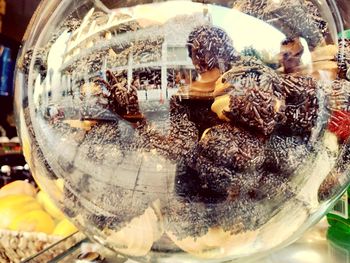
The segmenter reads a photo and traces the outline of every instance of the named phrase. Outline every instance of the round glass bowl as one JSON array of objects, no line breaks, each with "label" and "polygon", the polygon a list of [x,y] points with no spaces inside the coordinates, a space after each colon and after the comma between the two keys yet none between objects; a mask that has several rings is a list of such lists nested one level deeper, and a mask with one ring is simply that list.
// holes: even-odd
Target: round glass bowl
[{"label": "round glass bowl", "polygon": [[47,0],[42,3],[28,28],[17,64],[16,79],[16,105],[18,126],[26,158],[39,185],[49,193],[59,207],[92,239],[121,254],[141,261],[164,262],[220,262],[233,259],[245,261],[247,257],[260,256],[293,241],[323,216],[348,184],[348,140],[350,127],[348,67],[350,59],[348,40],[338,40],[337,33],[342,31],[341,18],[333,1],[251,0],[194,2],[188,1],[95,1]]}]

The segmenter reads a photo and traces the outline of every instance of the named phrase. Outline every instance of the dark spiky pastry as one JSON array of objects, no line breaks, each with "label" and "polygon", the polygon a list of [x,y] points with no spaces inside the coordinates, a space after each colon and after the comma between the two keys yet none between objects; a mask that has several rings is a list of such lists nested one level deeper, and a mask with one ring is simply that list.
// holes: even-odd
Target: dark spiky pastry
[{"label": "dark spiky pastry", "polygon": [[215,113],[211,111],[211,106],[215,100],[213,98],[195,99],[186,99],[179,96],[173,96],[170,101],[170,119],[173,125],[176,129],[180,131],[180,126],[175,123],[184,122],[185,119],[193,123],[197,129],[200,135],[207,129],[218,124],[222,123],[217,117]]},{"label": "dark spiky pastry", "polygon": [[313,2],[312,0],[307,0],[302,3],[303,4],[305,4],[306,8],[308,11],[308,16],[309,16],[311,20],[311,24],[317,28],[323,36],[326,36],[328,33],[328,22],[323,18],[321,13],[318,8]]},{"label": "dark spiky pastry", "polygon": [[287,121],[279,127],[280,129],[285,131],[288,133],[305,135],[310,134],[312,129],[315,125],[317,120],[318,114],[319,102],[318,104],[317,91],[318,85],[316,81],[310,77],[295,76],[289,75],[284,75],[282,78],[282,83],[281,87],[285,98],[285,114]]},{"label": "dark spiky pastry", "polygon": [[285,136],[272,135],[266,145],[265,154],[266,159],[264,165],[265,169],[266,169],[279,175],[279,176],[286,177],[293,174],[302,163],[302,162],[310,153],[307,144],[307,140],[303,139],[302,137],[296,136],[289,137]]},{"label": "dark spiky pastry", "polygon": [[[194,152],[193,151],[197,144],[200,135],[199,130],[203,130],[207,128],[207,126],[212,124],[210,116],[205,114],[208,113],[214,114],[210,112],[210,104],[206,101],[199,101],[198,105],[195,100],[182,100],[181,97],[173,96],[170,101],[170,116],[166,116],[168,124],[160,129],[156,129],[151,123],[143,122],[137,129],[137,139],[138,148],[148,151],[155,150],[162,156],[174,161],[179,161],[186,156],[190,158]],[[217,121],[212,118],[212,121]]]},{"label": "dark spiky pastry", "polygon": [[214,95],[217,96],[215,102],[212,106],[212,110],[217,113],[220,118],[228,120],[235,124],[246,128],[250,128],[263,134],[268,135],[272,133],[277,122],[284,122],[284,117],[283,106],[284,102],[281,92],[281,81],[279,76],[270,68],[266,66],[259,61],[253,58],[243,58],[234,64],[236,66],[227,72],[218,80],[215,88]]},{"label": "dark spiky pastry", "polygon": [[[233,183],[235,175],[235,172],[221,165],[217,165],[212,161],[208,158],[203,156],[198,156],[195,161],[190,167],[197,173],[199,178],[198,183],[202,189],[206,189],[211,192],[213,197],[227,197],[229,190],[230,192],[230,187]],[[240,188],[240,184],[236,184],[237,189],[233,192],[239,192]]]},{"label": "dark spiky pastry", "polygon": [[[264,140],[251,134],[247,131],[241,130],[227,123],[210,128],[206,131],[198,144],[193,144],[192,150],[186,155],[182,155],[183,158],[177,172],[179,178],[185,178],[189,180],[183,187],[179,185],[180,192],[187,192],[185,185],[198,187],[193,191],[197,201],[213,203],[226,198],[229,196],[233,199],[244,192],[248,192],[251,184],[257,180],[258,173],[252,173],[264,163]],[[196,181],[193,185],[189,181]],[[182,182],[186,180],[178,179]]]},{"label": "dark spiky pastry", "polygon": [[[268,172],[256,171],[253,171],[236,175],[236,181],[232,184],[228,195],[224,199],[220,198],[212,202],[208,202],[198,193],[191,199],[181,196],[170,199],[168,205],[164,208],[164,212],[167,216],[169,222],[168,227],[168,231],[172,232],[179,240],[189,237],[198,238],[205,236],[208,232],[210,228],[221,228],[225,231],[233,234],[256,230],[274,216],[279,210],[284,202],[293,196],[293,193],[287,179]],[[239,190],[235,187],[237,182],[242,186]]]},{"label": "dark spiky pastry", "polygon": [[231,68],[231,63],[239,58],[239,54],[234,49],[232,41],[225,31],[219,28],[213,26],[205,25],[195,28],[189,35],[187,44],[189,56],[192,60],[195,67],[198,73],[203,73],[218,67],[222,73]]},{"label": "dark spiky pastry", "polygon": [[288,178],[282,176],[281,177],[279,173],[275,173],[267,170],[266,167],[264,167],[256,171],[260,175],[257,182],[254,187],[252,187],[248,193],[249,197],[254,200],[258,201],[267,199],[274,199],[279,202],[281,202],[287,198],[291,197],[293,194],[293,190],[290,183]]},{"label": "dark spiky pastry", "polygon": [[264,140],[244,130],[239,129],[228,123],[220,125],[211,128],[206,131],[200,141],[198,149],[199,155],[206,157],[218,166],[222,166],[232,170],[240,172],[241,171],[254,170],[262,164],[264,158],[263,155],[263,146]]},{"label": "dark spiky pastry", "polygon": [[108,69],[106,72],[106,80],[100,77],[94,80],[95,85],[91,84],[83,87],[81,91],[82,99],[84,101],[93,108],[97,106],[101,108],[106,109],[121,116],[121,117],[130,121],[138,121],[143,118],[141,113],[140,113],[138,101],[137,91],[135,87],[131,86],[128,89],[126,80],[123,71],[115,74]]}]

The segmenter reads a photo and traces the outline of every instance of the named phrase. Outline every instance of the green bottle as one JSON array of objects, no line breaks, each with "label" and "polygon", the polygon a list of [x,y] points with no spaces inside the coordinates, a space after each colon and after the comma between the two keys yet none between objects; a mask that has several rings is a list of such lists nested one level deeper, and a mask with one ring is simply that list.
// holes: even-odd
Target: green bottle
[{"label": "green bottle", "polygon": [[342,37],[346,39],[350,39],[350,29],[348,30],[346,30],[338,34],[339,38],[343,38]]},{"label": "green bottle", "polygon": [[[338,229],[340,231],[344,231],[344,233],[349,233],[350,235],[350,215],[349,206],[350,190],[350,186],[342,197],[336,204],[333,209],[327,216],[328,222],[334,229]],[[350,29],[348,29],[338,34],[339,38],[350,39]]]},{"label": "green bottle", "polygon": [[345,232],[335,227],[330,227],[327,232],[329,262],[335,262],[350,263],[350,234],[349,232]]},{"label": "green bottle", "polygon": [[348,188],[348,189],[342,197],[336,204],[333,209],[327,216],[328,223],[333,227],[350,234],[350,213],[349,206],[350,188]]}]

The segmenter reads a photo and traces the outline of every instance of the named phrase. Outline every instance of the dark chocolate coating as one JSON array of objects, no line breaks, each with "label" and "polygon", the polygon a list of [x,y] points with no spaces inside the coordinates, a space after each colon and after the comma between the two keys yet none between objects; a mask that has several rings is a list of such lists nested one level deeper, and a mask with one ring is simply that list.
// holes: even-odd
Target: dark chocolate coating
[{"label": "dark chocolate coating", "polygon": [[[185,156],[190,156],[193,152],[193,150],[196,146],[200,135],[198,129],[204,124],[208,125],[204,120],[205,114],[197,114],[203,119],[199,119],[197,123],[190,116],[189,109],[190,105],[183,105],[178,97],[176,96],[171,98],[170,105],[170,116],[168,117],[170,121],[169,125],[163,130],[157,130],[150,124],[145,121],[136,130],[138,138],[138,148],[148,151],[155,150],[161,155],[173,161],[180,161]],[[195,103],[197,102],[192,100],[187,103]]]},{"label": "dark chocolate coating", "polygon": [[[227,197],[227,188],[229,185],[228,183],[230,179],[231,175],[227,171],[227,177],[220,181],[213,181],[220,176],[216,174],[214,179],[213,174],[209,174],[206,181],[209,181],[213,184],[208,187],[205,181],[200,178],[204,175],[199,173],[203,172],[190,167],[187,160],[183,160],[178,163],[176,171],[175,184],[175,195],[180,198],[188,202],[197,202],[212,203],[216,203],[224,201]],[[209,161],[205,165],[208,167],[210,164],[212,167],[212,172],[216,172],[219,170]]]},{"label": "dark chocolate coating", "polygon": [[[167,230],[172,232],[179,240],[189,237],[201,237],[208,233],[209,228],[216,227],[221,227],[226,231],[236,234],[251,230],[256,230],[263,225],[275,215],[281,208],[284,202],[293,196],[291,188],[286,179],[270,173],[262,173],[260,170],[255,172],[248,173],[240,175],[241,184],[246,184],[242,191],[232,199],[230,195],[224,201],[214,202],[204,202],[199,199],[188,200],[187,198],[180,197],[171,199],[162,212],[166,215],[169,223]],[[256,178],[253,180],[249,179]]]},{"label": "dark chocolate coating", "polygon": [[[138,120],[142,119],[139,107],[138,100],[137,91],[135,87],[131,86],[129,89],[126,85],[125,76],[125,72],[121,72],[116,74],[108,70],[106,73],[107,82],[101,78],[96,78],[95,83],[101,87],[99,91],[95,92],[94,96],[99,99],[91,101],[92,105],[89,106],[94,107],[99,106],[119,115],[124,118],[128,119],[134,116],[139,116]],[[98,102],[100,103],[97,106],[92,104]],[[104,98],[108,100],[106,102]],[[81,97],[84,99],[84,96]]]},{"label": "dark chocolate coating", "polygon": [[258,180],[259,173],[254,173],[263,163],[264,159],[263,152],[264,154],[263,140],[252,135],[248,132],[237,129],[230,124],[226,123],[209,129],[202,138],[197,146],[192,148],[192,151],[185,155],[180,165],[178,165],[176,181],[183,182],[177,185],[177,195],[188,198],[207,203],[215,203],[220,202],[227,198],[233,199],[241,195],[250,191],[250,187]]},{"label": "dark chocolate coating", "polygon": [[315,125],[317,120],[319,107],[317,95],[317,84],[315,80],[309,77],[294,76],[288,75],[284,75],[282,78],[282,83],[281,87],[285,98],[285,110],[286,122],[280,126],[280,129],[286,132],[286,134],[295,134],[306,135],[310,134],[312,129]]},{"label": "dark chocolate coating", "polygon": [[236,128],[228,123],[213,127],[207,131],[205,135],[201,140],[199,144],[199,154],[206,157],[215,163],[216,165],[225,167],[231,170],[238,171],[254,170],[258,167],[260,167],[264,159],[263,152],[263,139],[250,133],[247,131]]},{"label": "dark chocolate coating", "polygon": [[228,91],[227,93],[230,97],[229,111],[224,112],[225,116],[235,124],[247,128],[251,128],[253,131],[268,135],[272,133],[277,122],[283,122],[284,118],[283,107],[277,108],[276,107],[278,100],[282,100],[281,91],[280,89],[281,83],[280,77],[270,68],[266,66],[259,61],[253,58],[245,58],[236,63],[234,67],[223,75],[222,80],[223,84],[228,85]]},{"label": "dark chocolate coating", "polygon": [[[207,129],[223,122],[218,119],[216,114],[211,110],[211,106],[215,100],[212,98],[204,99],[196,98],[190,99],[175,95],[171,98],[170,105],[170,118],[173,123],[178,121],[178,119],[184,118],[193,123],[194,123],[200,135]],[[176,128],[179,125],[175,125]]]},{"label": "dark chocolate coating", "polygon": [[268,171],[274,172],[280,176],[285,177],[292,175],[303,162],[307,157],[311,153],[307,145],[307,141],[301,137],[297,136],[288,137],[284,136],[272,135],[269,140],[266,146],[265,153],[266,160],[265,161],[264,166]]},{"label": "dark chocolate coating", "polygon": [[231,68],[231,63],[238,59],[239,57],[238,53],[234,49],[232,41],[225,31],[219,28],[208,25],[206,25],[195,28],[189,35],[187,44],[189,56],[192,60],[195,67],[199,74],[213,69],[218,68],[222,73]]}]

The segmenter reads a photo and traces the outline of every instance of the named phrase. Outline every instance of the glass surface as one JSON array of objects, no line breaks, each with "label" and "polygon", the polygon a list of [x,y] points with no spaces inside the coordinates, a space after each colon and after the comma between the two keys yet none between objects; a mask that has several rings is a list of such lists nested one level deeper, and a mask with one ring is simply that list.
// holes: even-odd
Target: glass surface
[{"label": "glass surface", "polygon": [[[273,253],[267,257],[245,261],[248,263],[332,263],[346,263],[350,262],[350,238],[349,234],[333,227],[329,227],[326,221],[324,220],[318,224],[303,235],[300,239],[289,246]],[[50,263],[77,262],[81,262],[82,257],[89,262],[120,263],[136,263],[136,261],[123,258],[118,255],[113,254],[103,248],[90,243],[90,242],[86,240],[76,245],[61,255],[53,259]],[[40,256],[24,261],[27,263],[42,262]],[[177,261],[174,259],[173,263],[182,263],[182,261]],[[50,248],[43,253],[50,253]],[[235,261],[230,261],[226,263],[232,263]],[[95,259],[89,261],[86,259]]]},{"label": "glass surface", "polygon": [[192,262],[217,262],[234,259],[243,261],[289,244],[323,216],[348,183],[349,85],[347,78],[349,57],[347,41],[338,42],[337,33],[343,30],[334,1],[251,0],[195,2],[187,1],[144,2],[140,1],[55,1],[49,0],[39,7],[26,34],[22,51],[17,62],[16,85],[16,102],[18,126],[26,158],[37,181],[51,196],[62,210],[92,239],[119,253],[137,260],[157,262],[176,260]]}]

